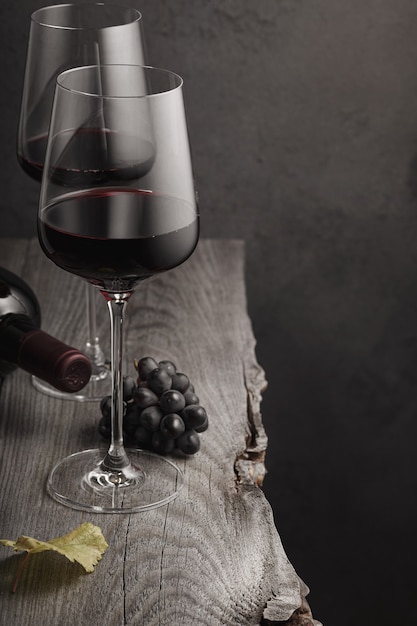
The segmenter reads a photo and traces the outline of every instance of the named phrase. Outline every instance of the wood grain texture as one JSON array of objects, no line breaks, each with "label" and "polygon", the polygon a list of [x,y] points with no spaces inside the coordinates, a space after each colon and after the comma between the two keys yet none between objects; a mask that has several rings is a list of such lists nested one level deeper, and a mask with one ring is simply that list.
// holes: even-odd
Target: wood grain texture
[{"label": "wood grain texture", "polygon": [[[267,438],[263,428],[260,409],[261,394],[266,384],[264,374],[255,357],[255,341],[246,308],[243,242],[202,240],[192,258],[182,266],[139,287],[127,308],[125,356],[126,372],[134,375],[133,359],[148,355],[173,360],[180,370],[189,374],[210,420],[209,430],[202,435],[202,448],[196,456],[175,459],[185,474],[185,486],[177,500],[160,509],[132,515],[97,515],[72,510],[54,502],[45,492],[45,481],[52,463],[67,454],[102,443],[97,431],[99,412],[98,405],[46,398],[32,387],[29,375],[19,370],[6,379],[0,394],[0,468],[2,479],[0,494],[0,538],[16,539],[21,533],[46,540],[65,533],[86,520],[99,524],[110,547],[92,575],[84,575],[81,568],[50,552],[32,556],[22,576],[16,595],[9,592],[21,557],[3,549],[0,558],[0,624],[66,624],[155,626],[160,625],[255,626],[261,623],[316,624],[304,600],[308,591],[286,557],[274,522],[271,509],[261,489]],[[58,269],[43,256],[36,240],[0,240],[0,265],[23,276],[37,293],[43,311],[43,329],[80,348],[85,342],[85,289],[82,281]],[[105,303],[101,296],[98,302],[98,329],[104,350],[108,350],[109,330]]]}]

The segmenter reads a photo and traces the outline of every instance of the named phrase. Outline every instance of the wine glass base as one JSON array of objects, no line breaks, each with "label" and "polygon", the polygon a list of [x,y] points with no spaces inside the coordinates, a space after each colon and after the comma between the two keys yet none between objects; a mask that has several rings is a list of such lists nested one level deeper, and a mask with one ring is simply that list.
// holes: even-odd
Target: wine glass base
[{"label": "wine glass base", "polygon": [[32,376],[32,383],[35,388],[42,393],[49,396],[60,399],[82,402],[99,402],[103,397],[111,394],[111,373],[109,369],[103,368],[99,374],[92,376],[86,386],[77,392],[64,392],[57,389],[45,381],[35,376]]},{"label": "wine glass base", "polygon": [[149,452],[137,449],[126,449],[131,464],[127,470],[108,473],[101,466],[105,453],[102,449],[90,449],[70,455],[55,465],[48,478],[47,485],[48,493],[57,501],[71,508],[96,513],[132,513],[154,509],[167,504],[178,496],[183,486],[183,472],[168,459]]}]

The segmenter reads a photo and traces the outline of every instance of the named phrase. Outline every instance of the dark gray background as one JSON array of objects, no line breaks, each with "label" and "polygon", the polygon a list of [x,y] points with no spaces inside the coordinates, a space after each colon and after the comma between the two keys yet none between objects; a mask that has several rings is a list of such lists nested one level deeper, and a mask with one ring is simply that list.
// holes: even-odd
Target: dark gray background
[{"label": "dark gray background", "polygon": [[[415,623],[415,536],[417,527],[415,450],[417,422],[417,10],[414,0],[130,0],[143,14],[150,62],[183,74],[196,179],[200,193],[203,237],[242,238],[246,240],[248,304],[258,342],[257,355],[270,383],[263,404],[264,421],[270,438],[265,486],[288,557],[311,588],[310,600],[315,616],[329,626],[410,626]],[[34,0],[0,0],[1,91],[1,150],[0,235],[5,236],[34,236],[38,186],[19,170],[14,151],[30,11],[47,3]]]}]

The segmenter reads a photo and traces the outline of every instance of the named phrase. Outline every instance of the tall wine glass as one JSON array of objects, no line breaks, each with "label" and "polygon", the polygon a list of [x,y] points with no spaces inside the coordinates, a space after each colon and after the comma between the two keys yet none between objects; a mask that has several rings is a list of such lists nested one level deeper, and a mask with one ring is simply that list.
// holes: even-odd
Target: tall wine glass
[{"label": "tall wine glass", "polygon": [[198,242],[199,225],[182,92],[182,78],[168,71],[149,67],[122,65],[80,67],[63,72],[57,79],[40,199],[38,222],[39,241],[46,255],[61,268],[84,278],[100,290],[108,304],[111,324],[112,389],[111,442],[107,453],[98,449],[78,452],[59,462],[53,469],[48,480],[48,492],[57,500],[71,507],[95,512],[129,512],[152,508],[170,502],[178,493],[183,480],[181,470],[168,459],[140,450],[124,450],[122,429],[123,407],[123,324],[125,307],[134,290],[141,282],[181,264],[192,254]]},{"label": "tall wine glass", "polygon": [[[133,8],[102,3],[92,4],[65,4],[45,7],[33,12],[31,19],[17,146],[18,159],[24,171],[39,182],[42,176],[56,75],[71,67],[94,64],[145,64],[141,14]],[[93,369],[89,384],[77,394],[67,394],[56,389],[38,378],[33,377],[33,383],[38,390],[52,396],[82,401],[97,400],[110,393],[110,372],[97,335],[96,320],[96,294],[90,285],[86,285],[87,311],[87,337],[83,350],[91,360]]]}]

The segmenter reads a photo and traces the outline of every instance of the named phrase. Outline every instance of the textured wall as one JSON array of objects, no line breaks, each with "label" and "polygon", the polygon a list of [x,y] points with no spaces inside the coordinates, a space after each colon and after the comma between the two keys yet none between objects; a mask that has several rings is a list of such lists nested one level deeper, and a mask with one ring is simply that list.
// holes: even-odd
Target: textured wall
[{"label": "textured wall", "polygon": [[[310,599],[315,615],[329,626],[413,624],[415,531],[417,519],[414,453],[417,427],[417,153],[417,8],[414,0],[131,0],[143,12],[150,62],[183,74],[196,178],[200,192],[203,236],[244,238],[247,243],[247,278],[249,306],[258,342],[258,357],[271,383],[262,406],[270,439],[266,491],[275,511],[276,523],[291,561],[312,589]],[[45,3],[27,0],[2,0],[0,7],[1,85],[1,235],[34,235],[37,187],[22,174],[13,155],[27,32],[25,15]]]}]

